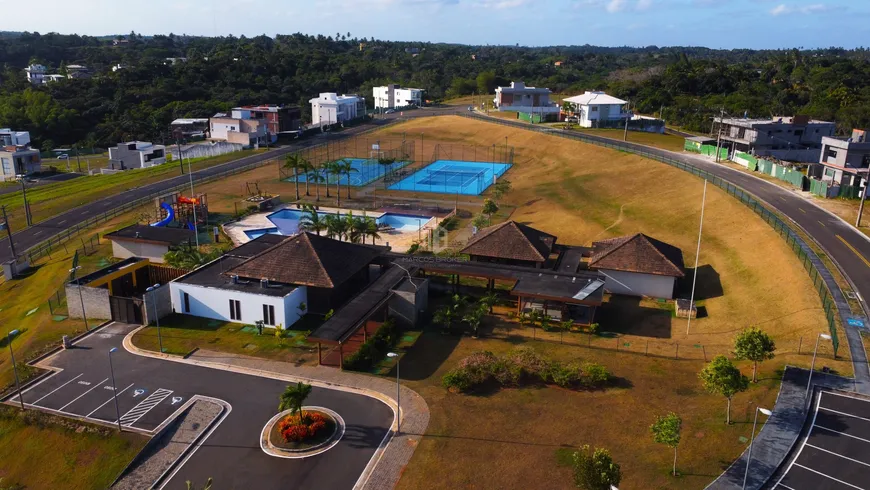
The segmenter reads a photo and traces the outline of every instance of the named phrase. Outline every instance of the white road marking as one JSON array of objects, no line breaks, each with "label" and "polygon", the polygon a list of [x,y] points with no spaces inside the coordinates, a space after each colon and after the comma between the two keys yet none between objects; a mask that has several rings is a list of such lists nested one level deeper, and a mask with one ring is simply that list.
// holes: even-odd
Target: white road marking
[{"label": "white road marking", "polygon": [[162,388],[157,390],[122,416],[120,420],[121,425],[126,426],[131,426],[152,409],[170,395],[174,391],[163,389]]},{"label": "white road marking", "polygon": [[[95,409],[86,415],[86,417],[89,417],[101,408],[110,402],[114,399],[115,395],[113,395],[113,396],[99,406]],[[116,394],[119,395],[134,385],[133,384],[132,382],[131,384]]]},{"label": "white road marking", "polygon": [[59,410],[64,410],[65,408],[81,398],[90,392],[97,388],[104,382],[108,380],[108,378],[107,378],[102,381],[96,384],[74,399],[65,405],[60,408]]},{"label": "white road marking", "polygon": [[34,236],[40,235],[42,232],[43,231],[39,231],[35,233],[34,232]]},{"label": "white road marking", "polygon": [[821,472],[805,466],[798,463],[795,463],[794,465],[832,480],[855,489],[862,490],[866,490],[861,487],[856,486]]},{"label": "white road marking", "polygon": [[812,430],[815,426],[816,419],[818,414],[819,405],[822,397],[820,393],[820,397],[816,400],[815,404],[816,408],[813,414],[813,418],[811,424],[810,430],[805,437],[801,446],[798,452],[794,457],[786,470],[777,482],[777,484],[781,484],[781,482],[789,473],[792,467],[797,464],[796,461],[800,456],[802,451],[806,445],[808,439],[812,432]]},{"label": "white road marking", "polygon": [[68,381],[40,398],[31,403],[34,405],[36,404],[40,401],[59,390],[69,384],[76,380],[84,374],[82,373]]},{"label": "white road marking", "polygon": [[795,490],[793,488],[781,483],[780,483],[777,485],[786,488],[788,490]]},{"label": "white road marking", "polygon": [[825,452],[850,461],[866,466],[870,467],[870,464],[851,458],[829,450],[807,443],[806,445],[809,447]]},{"label": "white road marking", "polygon": [[817,428],[821,429],[841,435],[856,439],[865,442],[870,443],[870,440],[866,439],[839,431],[832,429],[819,425],[814,425],[815,428]]},{"label": "white road marking", "polygon": [[869,422],[870,422],[870,418],[867,418],[847,413],[831,409],[824,407],[819,407],[820,410],[823,410],[845,416],[855,418]]},{"label": "white road marking", "polygon": [[67,222],[67,220],[63,220],[61,221],[60,221],[56,224],[61,225]]}]

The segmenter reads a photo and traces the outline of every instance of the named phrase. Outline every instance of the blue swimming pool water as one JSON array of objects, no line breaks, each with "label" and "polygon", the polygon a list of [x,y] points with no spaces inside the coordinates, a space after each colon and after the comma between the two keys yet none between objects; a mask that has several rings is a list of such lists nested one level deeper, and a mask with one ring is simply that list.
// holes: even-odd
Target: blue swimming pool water
[{"label": "blue swimming pool water", "polygon": [[392,190],[418,191],[455,194],[478,195],[482,193],[510,168],[510,164],[445,160],[439,160],[388,187]]},{"label": "blue swimming pool water", "polygon": [[[355,171],[351,173],[349,178],[347,174],[341,176],[320,174],[328,180],[320,182],[334,185],[338,180],[340,185],[361,186],[365,185],[405,166],[411,162],[396,162],[389,164],[382,164],[374,159],[365,159],[353,158],[355,159],[345,159],[350,162]],[[298,181],[302,183],[308,180],[310,176],[302,174],[298,176]],[[291,175],[286,181],[293,182],[296,177],[292,176],[292,170]]]},{"label": "blue swimming pool water", "polygon": [[[274,228],[267,228],[255,230],[249,230],[245,232],[252,240],[266,233],[272,233],[286,235],[293,235],[299,231],[299,223],[304,213],[300,210],[284,208],[269,215],[266,218],[277,226]],[[395,229],[403,232],[416,231],[430,220],[431,216],[416,215],[393,213],[386,213],[375,220],[380,225],[388,225]],[[336,213],[322,212],[318,212],[319,215],[324,216]],[[356,215],[361,216],[358,212]]]}]

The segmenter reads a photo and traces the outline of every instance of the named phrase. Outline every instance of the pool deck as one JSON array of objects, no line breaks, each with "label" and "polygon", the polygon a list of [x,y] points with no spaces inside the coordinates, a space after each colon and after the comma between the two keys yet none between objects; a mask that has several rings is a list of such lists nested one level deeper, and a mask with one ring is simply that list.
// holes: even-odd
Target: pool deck
[{"label": "pool deck", "polygon": [[[253,214],[238,221],[223,225],[223,229],[237,247],[252,240],[244,232],[254,230],[277,227],[274,223],[266,217],[283,209],[300,210],[293,204],[281,206],[267,212]],[[435,228],[443,216],[434,216],[438,213],[427,213],[434,217],[424,224],[420,233],[416,230],[404,232],[398,230],[380,231],[381,238],[374,241],[376,245],[389,245],[395,251],[403,251],[408,249],[414,242],[418,240],[418,236],[425,237],[428,230]],[[317,211],[327,213],[352,213],[356,216],[365,216],[377,219],[387,213],[413,215],[417,212],[413,210],[391,209],[384,209],[376,211],[365,211],[332,207],[320,206]],[[371,243],[370,239],[367,243]]]}]

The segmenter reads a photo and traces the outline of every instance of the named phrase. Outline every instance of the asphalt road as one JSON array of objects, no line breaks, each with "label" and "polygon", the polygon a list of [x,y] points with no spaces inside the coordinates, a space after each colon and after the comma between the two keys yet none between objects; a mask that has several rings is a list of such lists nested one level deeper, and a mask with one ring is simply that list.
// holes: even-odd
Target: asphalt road
[{"label": "asphalt road", "polygon": [[[222,399],[232,406],[230,413],[164,486],[169,489],[185,489],[187,479],[200,485],[212,477],[217,488],[300,489],[352,489],[389,430],[394,418],[392,409],[380,401],[366,396],[315,387],[305,405],[330,408],[339,414],[346,422],[346,432],[338,444],[324,453],[306,459],[284,459],[267,455],[260,449],[260,434],[267,421],[277,413],[278,397],[288,383],[271,379],[138,356],[127,352],[121,345],[124,335],[137,326],[111,324],[79,342],[73,349],[63,351],[49,359],[50,365],[63,370],[24,392],[23,397],[28,406],[108,423],[117,423],[118,419],[113,401],[108,356],[112,346],[119,349],[112,355],[122,426],[140,431],[152,431],[173,414],[192,396],[199,395]],[[17,396],[8,401],[17,404]]]},{"label": "asphalt road", "polygon": [[821,392],[808,434],[786,472],[772,488],[779,490],[829,490],[870,489],[870,416],[870,401],[830,392]]},{"label": "asphalt road", "polygon": [[[23,230],[13,230],[13,239],[16,250],[19,255],[27,250],[75,225],[153,193],[169,189],[189,182],[189,176],[185,174],[123,192],[73,209],[35,224]],[[413,110],[405,112],[403,117],[399,112],[381,116],[369,123],[349,128],[339,132],[327,133],[306,138],[295,143],[262,153],[194,172],[194,181],[224,172],[228,170],[276,158],[309,147],[327,142],[349,138],[374,127],[387,124],[400,117],[409,118],[430,116],[436,114],[455,111],[456,107],[444,107]],[[10,260],[12,255],[5,232],[0,242],[0,263]]]}]

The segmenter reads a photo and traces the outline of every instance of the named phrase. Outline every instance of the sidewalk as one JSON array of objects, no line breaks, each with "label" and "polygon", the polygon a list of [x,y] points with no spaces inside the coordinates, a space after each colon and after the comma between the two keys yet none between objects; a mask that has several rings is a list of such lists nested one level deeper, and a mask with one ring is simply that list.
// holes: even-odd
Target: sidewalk
[{"label": "sidewalk", "polygon": [[[290,382],[301,381],[325,388],[360,393],[377,398],[395,409],[396,383],[392,380],[320,366],[297,366],[287,363],[203,350],[196,351],[194,355],[185,358],[143,350],[133,345],[131,340],[137,329],[125,336],[124,347],[131,353],[148,357],[165,359],[169,361],[286,380]],[[376,490],[394,488],[400,479],[403,470],[426,431],[429,421],[429,409],[424,399],[414,391],[402,386],[400,393],[401,411],[397,418],[401,423],[401,434],[396,436],[395,431],[383,441],[354,488]]]},{"label": "sidewalk", "polygon": [[[805,405],[808,376],[809,370],[787,367],[782,380],[782,384],[772,414],[765,423],[760,419],[764,416],[760,415],[759,425],[764,424],[756,434],[752,449],[752,458],[746,489],[758,489],[765,485],[789,454],[800,434],[806,418]],[[746,467],[748,448],[717,479],[707,486],[705,490],[742,490]],[[813,387],[820,386],[850,391],[854,389],[855,380],[816,372],[813,376]]]}]

